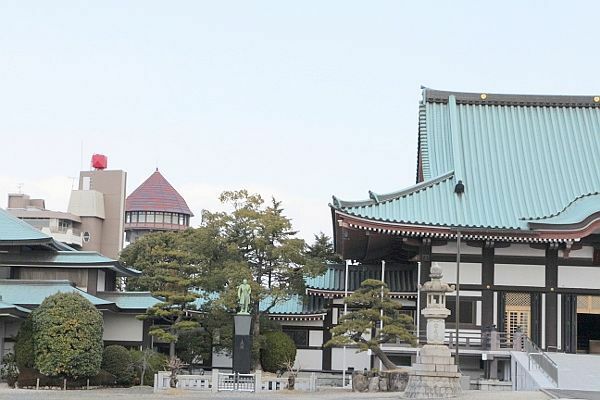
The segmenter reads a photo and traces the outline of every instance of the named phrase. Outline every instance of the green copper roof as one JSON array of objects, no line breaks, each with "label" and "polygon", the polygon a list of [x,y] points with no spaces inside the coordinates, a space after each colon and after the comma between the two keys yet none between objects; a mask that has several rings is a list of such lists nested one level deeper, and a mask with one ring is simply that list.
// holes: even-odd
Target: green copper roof
[{"label": "green copper roof", "polygon": [[17,266],[53,267],[74,268],[101,268],[113,270],[117,273],[117,276],[138,276],[140,272],[132,269],[123,267],[119,262],[110,258],[104,256],[97,252],[91,251],[79,251],[75,250],[69,251],[37,250],[33,251],[22,251],[19,253],[0,253],[0,265]]},{"label": "green copper roof", "polygon": [[96,306],[106,306],[114,304],[112,302],[93,296],[73,286],[71,282],[62,280],[50,281],[16,280],[0,280],[0,294],[2,297],[2,301],[18,305],[40,305],[46,297],[61,292],[65,293],[74,292],[78,293],[91,302]]},{"label": "green copper roof", "polygon": [[98,292],[97,296],[103,299],[116,304],[120,309],[124,309],[145,310],[160,302],[160,300],[154,297],[148,292]]},{"label": "green copper roof", "polygon": [[[416,292],[417,272],[415,266],[388,263],[386,266],[385,276],[385,280],[391,292]],[[340,264],[329,265],[324,274],[314,277],[305,278],[305,283],[308,288],[332,291],[343,291],[345,284],[345,266]],[[348,283],[348,290],[353,291],[357,289],[364,280],[369,279],[381,280],[381,265],[368,265],[362,264],[349,266]]]},{"label": "green copper roof", "polygon": [[32,310],[2,301],[0,301],[0,314],[10,313],[11,314],[29,314]]},{"label": "green copper roof", "polygon": [[[600,103],[591,96],[570,97],[564,96],[520,96],[442,92],[425,89],[419,117],[419,162],[423,181],[411,188],[397,192],[383,195],[370,192],[369,200],[358,202],[345,202],[334,198],[333,207],[339,211],[354,216],[376,221],[422,225],[526,230],[532,228],[531,221],[545,218],[546,223],[580,222],[595,210],[600,189]],[[464,194],[455,194],[455,187],[460,180],[464,185]]]},{"label": "green copper roof", "polygon": [[52,242],[53,239],[25,222],[11,215],[11,214],[0,208],[0,243],[4,243],[25,242],[29,243],[33,242],[48,243]]},{"label": "green copper roof", "polygon": [[[291,298],[277,302],[269,311],[269,314],[302,315],[300,314],[313,314],[326,313],[326,301],[323,297],[317,296],[303,296],[293,295]],[[272,298],[265,298],[260,305],[261,311],[265,311],[272,302]]]}]

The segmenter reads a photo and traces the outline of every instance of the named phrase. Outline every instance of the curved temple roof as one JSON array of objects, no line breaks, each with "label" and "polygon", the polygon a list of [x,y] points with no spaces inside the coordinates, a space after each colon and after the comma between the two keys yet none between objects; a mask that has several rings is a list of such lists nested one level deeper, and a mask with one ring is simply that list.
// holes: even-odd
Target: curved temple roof
[{"label": "curved temple roof", "polygon": [[194,216],[184,199],[162,175],[157,168],[155,172],[126,198],[126,211],[151,211],[174,212]]},{"label": "curved temple roof", "polygon": [[[543,217],[546,224],[564,224],[563,218],[573,223],[579,222],[589,216],[598,200],[600,186],[600,96],[539,96],[444,92],[425,89],[420,107],[417,185],[399,192],[381,195],[369,191],[369,200],[354,202],[342,201],[335,198],[331,207],[339,213],[367,220],[395,224],[404,224],[437,227],[465,227],[487,230],[507,230],[532,231]],[[459,180],[464,184],[464,194],[454,193]]]}]

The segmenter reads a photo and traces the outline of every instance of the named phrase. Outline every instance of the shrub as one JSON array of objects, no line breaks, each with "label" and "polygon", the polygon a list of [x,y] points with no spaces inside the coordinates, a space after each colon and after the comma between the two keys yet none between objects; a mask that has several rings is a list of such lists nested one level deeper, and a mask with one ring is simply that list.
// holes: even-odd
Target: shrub
[{"label": "shrub", "polygon": [[282,332],[269,332],[264,335],[264,346],[261,350],[261,363],[264,370],[270,372],[276,372],[286,367],[286,363],[293,363],[296,357],[296,347],[293,341],[289,336]]},{"label": "shrub", "polygon": [[118,345],[110,345],[105,348],[103,352],[103,357],[101,367],[101,369],[115,376],[119,385],[132,385],[135,377],[132,358],[130,352],[125,347]]},{"label": "shrub", "polygon": [[90,385],[93,386],[115,386],[117,383],[117,378],[112,374],[104,370],[100,370],[98,374],[90,379]]},{"label": "shrub", "polygon": [[33,368],[35,359],[34,356],[33,329],[33,325],[31,315],[29,315],[27,319],[22,323],[15,339],[15,343],[14,347],[16,364],[19,369],[28,368]]},{"label": "shrub", "polygon": [[2,359],[2,365],[0,369],[0,377],[5,380],[9,386],[14,388],[16,382],[18,377],[19,371],[16,364],[15,357],[13,353],[7,353]]},{"label": "shrub", "polygon": [[[25,368],[20,370],[17,381],[19,386],[23,388],[30,387],[35,387],[39,378],[39,387],[63,387],[64,382],[63,379],[56,377],[49,377],[42,374],[33,368]],[[116,377],[106,371],[100,370],[96,376],[89,378],[89,382],[90,386],[116,386]],[[87,386],[87,378],[81,378],[76,380],[67,379],[67,388],[78,388]]]},{"label": "shrub", "polygon": [[165,370],[167,363],[167,357],[163,354],[157,352],[150,349],[145,349],[144,351],[134,350],[130,350],[130,352],[133,362],[134,367],[137,373],[137,380],[140,385],[154,385],[154,375],[159,371]]},{"label": "shrub", "polygon": [[102,358],[102,338],[103,322],[101,313],[96,309],[92,303],[77,293],[57,293],[46,298],[42,303],[33,313],[33,330],[35,361],[35,365],[40,373],[52,377],[57,376],[75,379],[94,376],[98,374]]}]

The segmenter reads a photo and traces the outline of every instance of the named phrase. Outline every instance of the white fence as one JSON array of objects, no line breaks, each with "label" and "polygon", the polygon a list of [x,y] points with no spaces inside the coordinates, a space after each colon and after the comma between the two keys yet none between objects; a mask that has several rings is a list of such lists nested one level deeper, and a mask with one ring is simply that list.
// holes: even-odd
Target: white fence
[{"label": "white fence", "polygon": [[[236,381],[233,373],[220,373],[218,369],[213,369],[211,375],[178,375],[177,389],[196,391],[250,391],[254,392],[267,391],[276,391],[288,389],[288,378],[276,378],[263,376],[261,372],[257,372],[254,374],[244,374]],[[295,382],[295,390],[308,391],[312,392],[317,390],[317,379],[315,373],[311,373],[309,377],[296,377]],[[170,372],[166,371],[162,371],[155,374],[154,387],[154,392],[170,389]]]}]

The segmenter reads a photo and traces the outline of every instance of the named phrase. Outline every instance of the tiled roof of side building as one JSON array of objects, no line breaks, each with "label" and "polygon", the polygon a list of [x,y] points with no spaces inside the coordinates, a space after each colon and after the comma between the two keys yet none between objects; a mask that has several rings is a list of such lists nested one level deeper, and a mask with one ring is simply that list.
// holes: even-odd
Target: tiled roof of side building
[{"label": "tiled roof of side building", "polygon": [[127,197],[126,202],[126,211],[154,211],[171,212],[185,214],[194,216],[184,199],[162,175],[157,169],[153,174]]},{"label": "tiled roof of side building", "polygon": [[87,293],[75,287],[71,282],[63,280],[45,281],[23,280],[4,279],[0,281],[0,292],[2,295],[2,300],[8,303],[17,305],[34,306],[41,304],[46,297],[60,292],[67,293],[74,292],[81,295],[96,306],[112,306],[113,302],[105,300]]},{"label": "tiled roof of side building", "polygon": [[[529,230],[531,226],[528,221],[559,214],[579,200],[600,193],[600,96],[527,96],[442,92],[425,89],[419,119],[419,176],[424,180],[412,188],[387,195],[370,194],[370,200],[351,202],[334,199],[332,207],[339,212],[372,221],[430,226],[465,227],[490,229]],[[459,196],[454,191],[459,180],[464,184],[464,192]]]},{"label": "tiled roof of side building", "polygon": [[53,267],[58,266],[62,267],[85,268],[104,268],[112,270],[116,272],[118,276],[138,276],[140,272],[123,266],[117,261],[104,256],[97,252],[91,251],[79,251],[75,250],[67,251],[45,251],[40,250],[18,253],[0,253],[0,265],[9,266],[19,266],[23,265],[28,266]]},{"label": "tiled roof of side building", "polygon": [[126,310],[145,310],[162,301],[161,300],[151,295],[151,292],[98,292],[96,296],[106,300],[115,303],[119,309]]},{"label": "tiled roof of side building", "polygon": [[[414,266],[400,264],[386,263],[385,280],[391,292],[416,292],[416,274],[417,272]],[[345,281],[345,266],[341,264],[328,265],[327,269],[324,274],[314,277],[305,278],[305,283],[307,288],[331,291],[344,291]],[[349,266],[348,283],[348,291],[354,291],[359,288],[360,284],[367,279],[381,280],[381,266],[377,265],[366,265],[362,264]]]},{"label": "tiled roof of side building", "polygon": [[3,209],[0,208],[0,244],[17,244],[21,243],[25,244],[32,243],[52,243],[53,239],[39,230],[12,215]]}]

